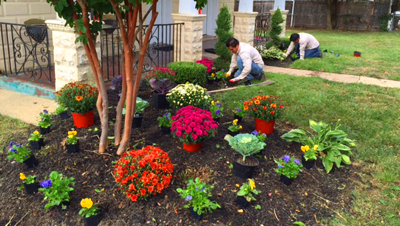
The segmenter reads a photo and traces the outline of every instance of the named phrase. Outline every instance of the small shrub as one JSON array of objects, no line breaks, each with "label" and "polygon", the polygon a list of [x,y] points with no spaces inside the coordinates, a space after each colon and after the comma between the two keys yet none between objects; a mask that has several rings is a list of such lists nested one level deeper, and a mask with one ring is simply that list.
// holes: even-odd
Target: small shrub
[{"label": "small shrub", "polygon": [[204,85],[206,81],[207,71],[207,67],[201,64],[196,63],[192,62],[173,62],[169,64],[168,65],[168,69],[169,68],[176,72],[176,75],[172,78],[175,83],[179,84],[183,84],[187,82],[195,84]]},{"label": "small shrub", "polygon": [[232,54],[228,48],[226,47],[226,43],[229,38],[233,37],[233,33],[231,32],[232,28],[232,22],[228,7],[225,4],[220,10],[216,21],[217,27],[215,31],[216,35],[218,38],[218,40],[215,46],[215,51],[218,56],[218,58],[214,61],[215,65],[214,65],[217,70],[225,69],[227,71],[229,68],[230,63],[232,55]]},{"label": "small shrub", "polygon": [[280,24],[285,21],[284,20],[282,16],[282,14],[279,8],[278,8],[272,16],[271,19],[271,27],[270,36],[274,45],[274,46],[279,47],[281,43],[281,39],[279,37],[283,29],[281,25]]},{"label": "small shrub", "polygon": [[[225,69],[223,70],[228,71],[230,67],[230,60],[225,60],[221,58],[218,58],[214,60],[214,68],[215,66],[216,70],[220,70]],[[226,49],[226,46],[225,47]]]}]

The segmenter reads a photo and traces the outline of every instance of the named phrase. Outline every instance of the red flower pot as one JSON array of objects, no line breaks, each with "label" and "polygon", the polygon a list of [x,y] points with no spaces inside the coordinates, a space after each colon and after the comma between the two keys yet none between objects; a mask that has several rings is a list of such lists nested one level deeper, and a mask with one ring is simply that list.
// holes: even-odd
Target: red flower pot
[{"label": "red flower pot", "polygon": [[202,143],[190,144],[185,144],[184,142],[183,147],[184,149],[189,152],[196,152],[202,147]]},{"label": "red flower pot", "polygon": [[91,112],[84,113],[83,115],[80,113],[71,113],[73,117],[74,125],[78,128],[85,128],[93,125],[94,123],[94,111],[89,111]]},{"label": "red flower pot", "polygon": [[267,135],[272,134],[274,130],[275,121],[274,120],[270,121],[260,119],[256,118],[255,119],[255,129],[259,132],[263,133]]}]

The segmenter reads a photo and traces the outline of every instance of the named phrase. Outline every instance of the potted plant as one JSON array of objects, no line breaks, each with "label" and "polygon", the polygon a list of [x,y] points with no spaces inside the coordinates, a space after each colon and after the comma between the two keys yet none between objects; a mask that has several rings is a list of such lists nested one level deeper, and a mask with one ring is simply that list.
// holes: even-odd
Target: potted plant
[{"label": "potted plant", "polygon": [[240,103],[237,103],[236,108],[233,112],[234,112],[234,119],[238,119],[238,123],[242,123],[241,122],[244,117],[246,113],[244,110],[244,106],[242,102],[238,102]]},{"label": "potted plant", "polygon": [[192,106],[203,109],[208,109],[210,104],[210,100],[211,98],[206,89],[198,85],[196,85],[189,83],[181,84],[173,88],[167,95],[167,99],[172,109],[177,110],[184,107],[188,106]]},{"label": "potted plant", "polygon": [[211,137],[214,137],[217,132],[218,124],[213,120],[210,112],[208,111],[191,106],[187,106],[182,108],[177,111],[176,115],[172,117],[171,131],[173,132],[173,136],[183,142],[183,147],[186,151],[190,152],[194,152],[198,151],[201,147],[204,140]]},{"label": "potted plant", "polygon": [[49,112],[46,110],[42,110],[44,111],[40,113],[41,120],[39,121],[38,125],[40,128],[40,133],[44,135],[50,132],[50,126],[52,125],[51,120],[51,115],[47,113]]},{"label": "potted plant", "polygon": [[207,78],[207,84],[214,84],[212,83],[217,80],[216,79],[215,73],[208,73]]},{"label": "potted plant", "polygon": [[56,100],[58,104],[64,106],[70,110],[74,121],[74,125],[78,128],[83,128],[91,126],[94,124],[94,109],[96,108],[96,104],[98,95],[98,91],[96,88],[84,83],[80,82],[67,83],[63,88],[56,92]]},{"label": "potted plant", "polygon": [[71,116],[68,113],[67,109],[63,106],[61,105],[55,110],[54,114],[57,115],[59,115],[61,119],[67,119]]},{"label": "potted plant", "polygon": [[79,139],[80,138],[76,137],[77,133],[77,131],[68,131],[68,136],[66,140],[66,146],[68,153],[75,153],[79,152]]},{"label": "potted plant", "polygon": [[223,81],[228,78],[229,78],[229,74],[226,73],[224,69],[219,70],[221,71],[216,72],[216,79],[217,81],[221,81],[221,80]]},{"label": "potted plant", "polygon": [[18,144],[15,144],[12,140],[9,145],[10,148],[8,152],[7,159],[11,160],[12,159],[20,163],[24,163],[26,164],[28,168],[31,168],[38,165],[39,163],[38,161],[35,157],[32,152],[22,146]]},{"label": "potted plant", "polygon": [[201,60],[196,61],[196,63],[202,64],[207,67],[207,73],[211,73],[212,71],[212,69],[214,62],[207,58],[204,58]]},{"label": "potted plant", "polygon": [[[143,113],[145,109],[145,108],[149,106],[149,102],[142,99],[143,98],[137,97],[136,99],[136,103],[135,112],[132,123],[132,128],[140,128],[142,124],[143,118]],[[126,105],[123,109],[122,114],[125,115],[126,111]]]},{"label": "potted plant", "polygon": [[114,77],[111,82],[110,89],[114,91],[116,91],[114,92],[118,94],[120,93],[122,89],[122,85],[123,81],[122,75],[118,75]]},{"label": "potted plant", "polygon": [[301,149],[304,154],[303,153],[302,159],[302,163],[306,169],[311,169],[315,163],[317,159],[318,147],[318,145],[314,145],[314,146],[311,150],[310,147],[307,145],[303,146],[301,146]]},{"label": "potted plant", "polygon": [[263,149],[266,144],[260,141],[255,135],[249,134],[239,134],[233,137],[227,134],[224,139],[228,141],[230,146],[240,154],[234,154],[233,174],[238,177],[243,179],[252,178],[253,173],[255,168],[260,164],[257,159],[251,155],[258,153]]},{"label": "potted plant", "polygon": [[79,216],[80,215],[84,218],[85,226],[97,226],[99,223],[101,219],[100,210],[97,206],[97,204],[94,204],[92,200],[90,198],[86,198],[81,200],[80,204],[82,208],[79,212]]},{"label": "potted plant", "polygon": [[289,155],[285,155],[284,157],[278,160],[273,160],[278,164],[278,168],[274,170],[279,174],[281,182],[287,185],[289,185],[292,183],[293,179],[296,179],[298,174],[303,171],[301,169],[303,166],[299,160],[294,158],[293,156],[292,159]]},{"label": "potted plant", "polygon": [[36,180],[36,176],[34,175],[29,175],[27,178],[24,173],[20,173],[20,179],[21,179],[23,183],[22,187],[24,187],[26,191],[27,194],[33,194],[37,192],[39,187],[39,183],[34,180]]},{"label": "potted plant", "polygon": [[261,193],[261,191],[257,190],[256,191],[256,186],[254,180],[249,178],[248,181],[248,183],[243,183],[238,192],[237,195],[236,203],[237,203],[243,208],[245,208],[249,206],[251,201],[256,201],[256,200],[252,194],[257,195]]},{"label": "potted plant", "polygon": [[173,169],[174,167],[167,153],[159,148],[152,146],[147,146],[139,150],[134,150],[128,151],[116,162],[113,174],[120,189],[125,194],[127,198],[134,202],[138,200],[145,200],[149,197],[159,194],[171,184]]},{"label": "potted plant", "polygon": [[68,178],[64,176],[56,171],[52,171],[50,174],[50,178],[41,182],[40,185],[39,191],[43,192],[44,196],[44,200],[46,200],[49,202],[45,206],[46,210],[53,206],[59,206],[63,210],[65,210],[69,204],[70,198],[70,193],[75,189],[72,187],[75,183],[73,177]]},{"label": "potted plant", "polygon": [[159,123],[159,127],[161,128],[162,133],[166,134],[170,134],[171,132],[171,123],[172,125],[171,113],[167,112],[165,113],[164,113],[162,117],[158,117],[157,119]]},{"label": "potted plant", "polygon": [[220,119],[223,115],[223,109],[222,104],[218,101],[214,102],[216,101],[211,101],[211,105],[209,109],[210,113],[211,111],[212,117],[216,122],[220,122]]},{"label": "potted plant", "polygon": [[44,146],[43,136],[41,135],[39,131],[35,130],[31,135],[30,133],[30,138],[28,139],[30,146],[32,150],[40,150],[42,146]]},{"label": "potted plant", "polygon": [[249,113],[254,117],[255,121],[255,129],[267,135],[271,134],[274,130],[275,120],[279,118],[282,115],[284,106],[282,105],[280,101],[276,96],[267,95],[265,96],[257,96],[253,98],[249,101],[244,101],[244,110]]},{"label": "potted plant", "polygon": [[188,180],[187,187],[185,190],[180,188],[177,189],[177,191],[185,201],[189,203],[184,206],[186,209],[190,209],[190,213],[192,217],[200,221],[202,218],[204,213],[210,213],[214,210],[222,207],[216,202],[208,199],[212,196],[211,191],[215,186],[210,186],[202,182],[197,177],[194,181],[192,178]]},{"label": "potted plant", "polygon": [[228,127],[228,134],[232,136],[237,136],[235,135],[239,134],[239,131],[242,130],[243,127],[240,125],[238,125],[238,119],[234,119],[232,122],[232,125]]},{"label": "potted plant", "polygon": [[155,79],[153,78],[148,81],[150,85],[153,90],[153,103],[155,108],[158,109],[162,109],[169,108],[169,103],[166,98],[166,94],[173,88],[171,80],[167,78],[161,79]]}]

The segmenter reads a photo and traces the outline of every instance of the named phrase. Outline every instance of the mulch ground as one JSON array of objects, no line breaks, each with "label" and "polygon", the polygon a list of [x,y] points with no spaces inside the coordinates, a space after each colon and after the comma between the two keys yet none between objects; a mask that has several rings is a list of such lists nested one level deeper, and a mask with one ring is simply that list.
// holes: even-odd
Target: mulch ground
[{"label": "mulch ground", "polygon": [[287,58],[282,61],[276,60],[276,59],[274,60],[266,58],[263,58],[264,63],[266,67],[271,66],[279,67],[290,68],[290,66],[294,61],[289,58],[291,57],[289,57]]},{"label": "mulch ground", "polygon": [[[104,214],[100,225],[259,225],[292,225],[294,221],[301,221],[309,225],[320,225],[319,220],[335,215],[334,211],[347,210],[351,204],[351,183],[357,169],[353,166],[333,170],[331,174],[326,174],[320,162],[310,170],[305,169],[289,187],[279,182],[279,177],[274,171],[276,165],[272,160],[287,154],[301,156],[300,145],[282,140],[279,136],[294,127],[281,121],[277,122],[274,133],[268,137],[263,156],[259,156],[259,166],[254,177],[257,187],[262,193],[256,197],[257,201],[241,213],[237,211],[241,208],[235,203],[237,188],[234,184],[242,184],[244,180],[234,177],[229,166],[233,160],[234,151],[223,138],[227,132],[227,126],[223,124],[232,120],[234,116],[228,113],[222,118],[217,137],[205,141],[201,150],[195,153],[189,153],[182,149],[182,144],[171,136],[162,134],[156,120],[164,111],[154,109],[152,105],[146,109],[142,127],[133,129],[132,140],[141,146],[154,143],[168,153],[174,165],[174,178],[170,186],[161,194],[147,200],[133,203],[118,191],[112,174],[114,161],[120,159],[115,154],[116,150],[111,139],[108,154],[100,155],[96,153],[100,132],[100,122],[97,115],[95,119],[95,125],[82,129],[77,129],[80,140],[81,153],[68,154],[62,143],[67,134],[74,126],[72,118],[65,120],[55,119],[50,134],[45,135],[45,147],[34,153],[40,162],[38,166],[28,170],[24,164],[8,161],[5,155],[0,155],[0,226],[8,223],[22,225],[83,225],[83,219],[78,215],[81,199],[89,197],[98,203]],[[66,211],[53,208],[44,210],[45,203],[43,194],[28,195],[17,188],[22,184],[19,178],[20,172],[30,175],[35,174],[41,182],[52,171],[58,171],[66,176],[75,178],[75,189],[71,194],[71,203]],[[185,188],[187,178],[199,176],[209,184],[214,184],[213,199],[223,207],[210,214],[206,214],[200,222],[191,218],[188,210],[184,208],[185,202],[175,190],[180,187]],[[254,120],[246,117],[242,123],[244,132],[254,131]],[[32,126],[25,134],[21,134],[13,140],[25,143],[30,133],[36,129]],[[151,91],[141,91],[139,96],[151,102]],[[116,94],[110,92],[110,106],[115,106],[117,102]],[[110,112],[110,120],[115,119],[115,107]],[[104,192],[98,193],[94,190],[104,188]],[[113,126],[111,126],[109,136],[113,136]],[[260,205],[262,209],[257,211],[255,205]]]}]

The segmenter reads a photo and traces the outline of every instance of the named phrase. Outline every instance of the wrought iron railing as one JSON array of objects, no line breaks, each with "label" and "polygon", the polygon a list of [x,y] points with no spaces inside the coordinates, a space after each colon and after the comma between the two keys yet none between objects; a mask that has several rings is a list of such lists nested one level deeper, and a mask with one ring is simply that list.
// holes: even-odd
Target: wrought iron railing
[{"label": "wrought iron railing", "polygon": [[[176,51],[181,48],[180,46],[182,27],[183,23],[175,23],[171,24],[156,24],[153,28],[149,40],[149,42],[144,60],[143,71],[146,72],[156,67],[166,67],[168,63],[180,60],[180,51]],[[115,21],[106,21],[107,26],[103,26],[101,37],[101,59],[103,75],[107,81],[114,76],[122,74],[123,46],[119,28]],[[134,68],[137,70],[140,45],[138,39],[136,38],[133,50],[135,51]],[[141,31],[143,35],[147,32],[148,27],[146,24]]]},{"label": "wrought iron railing", "polygon": [[270,25],[270,19],[271,15],[268,13],[269,14],[263,13],[261,13],[257,15],[255,23],[254,42],[254,46],[265,44],[268,39],[268,32]]},{"label": "wrought iron railing", "polygon": [[22,75],[35,80],[46,80],[52,82],[52,77],[54,73],[52,71],[50,50],[49,49],[48,27],[44,25],[35,25],[35,26],[19,24],[5,23],[1,22],[0,25],[2,52],[0,62],[0,70],[1,74],[9,76],[16,75]]}]

